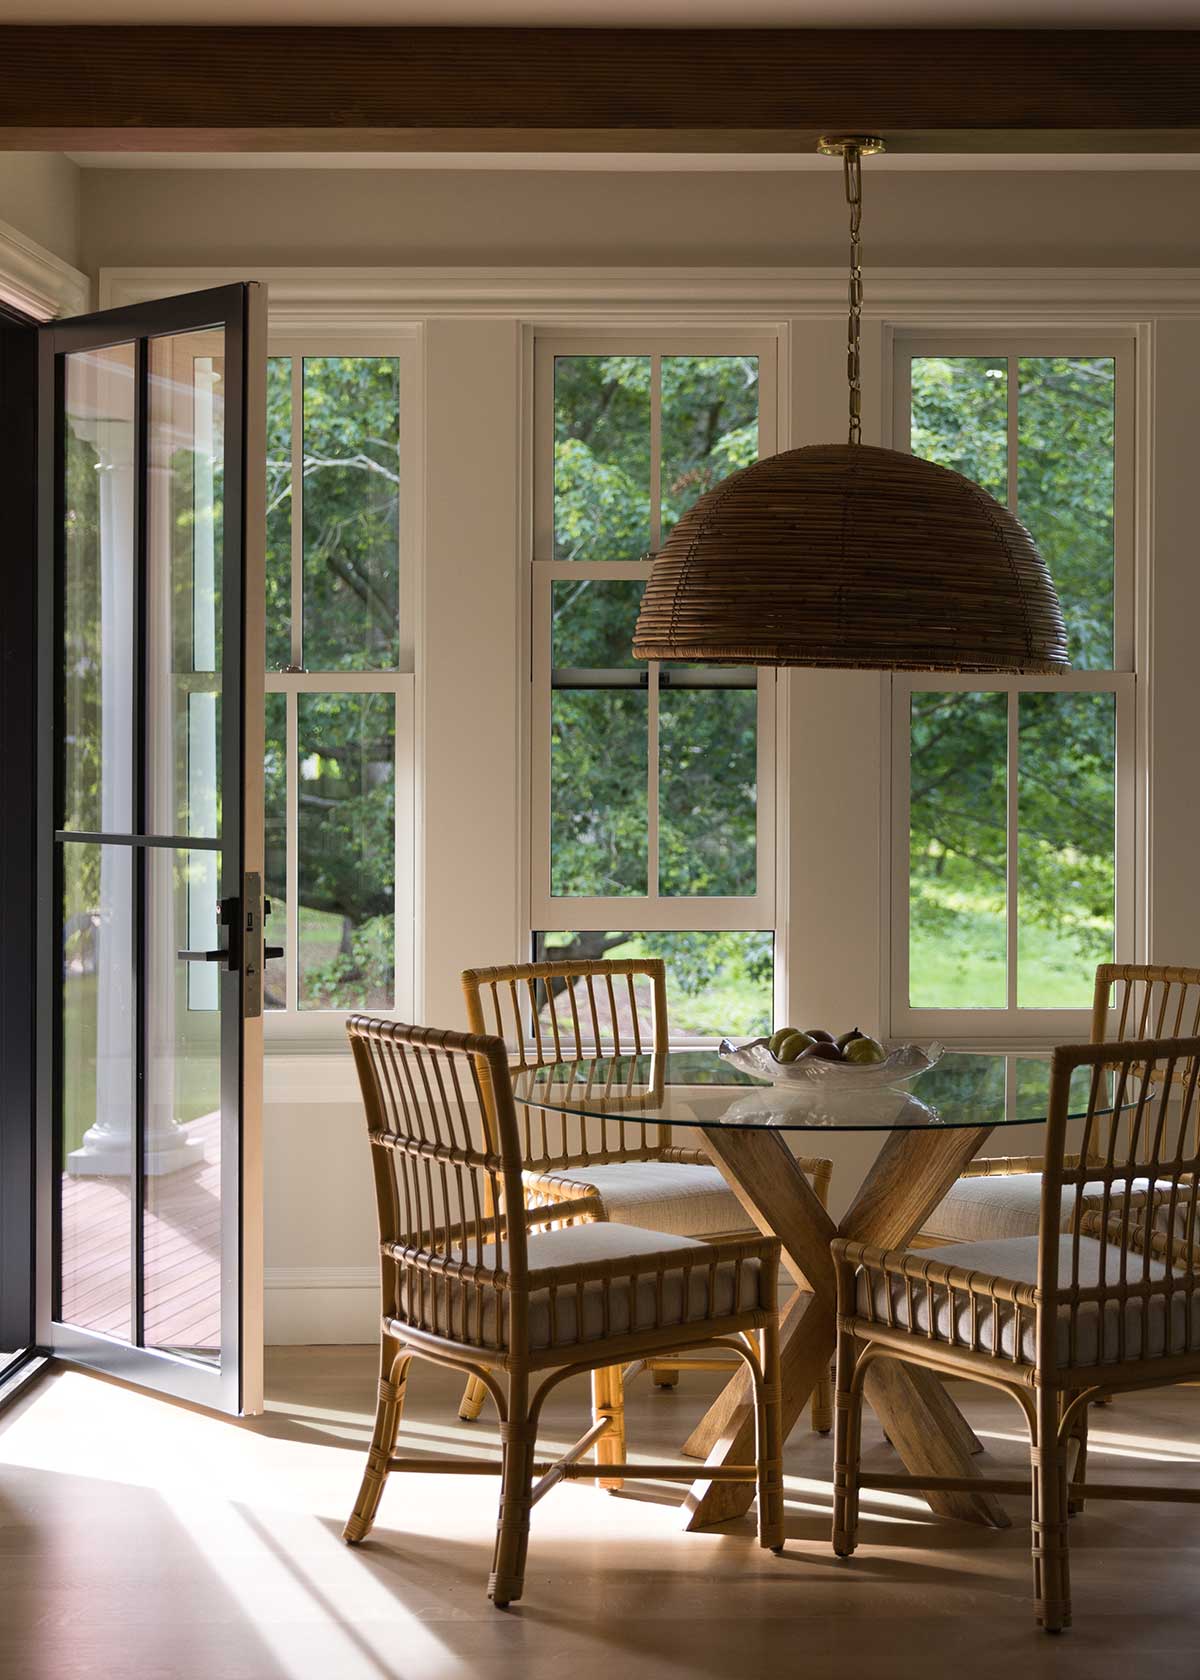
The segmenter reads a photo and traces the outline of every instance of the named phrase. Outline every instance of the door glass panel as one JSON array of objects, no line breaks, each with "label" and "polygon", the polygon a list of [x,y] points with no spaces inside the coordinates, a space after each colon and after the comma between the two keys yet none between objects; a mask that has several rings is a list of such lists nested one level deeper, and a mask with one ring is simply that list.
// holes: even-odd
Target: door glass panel
[{"label": "door glass panel", "polygon": [[131,940],[133,889],[131,848],[67,842],[62,846],[62,1047],[60,1119],[60,1318],[72,1325],[127,1339],[132,1335],[132,1210],[134,1115],[134,983]]},{"label": "door glass panel", "polygon": [[135,668],[135,613],[133,579],[135,496],[135,347],[127,344],[65,356],[65,423],[62,429],[65,484],[63,608],[62,827],[77,832],[123,832],[131,826],[133,791],[133,675]]},{"label": "door glass panel", "polygon": [[909,1003],[916,1008],[1003,1008],[1007,1001],[1007,696],[1001,693],[917,692],[911,695],[910,780],[910,898]]},{"label": "door glass panel", "polygon": [[272,1010],[286,1008],[287,934],[287,695],[272,692],[265,697],[264,810],[265,822],[265,860],[264,893],[271,906],[266,918],[265,943],[270,947],[284,950],[284,957],[268,959],[264,966],[264,1007]]},{"label": "door glass panel", "polygon": [[182,960],[179,952],[216,949],[226,941],[217,924],[217,854],[209,850],[176,851],[165,848],[145,848],[147,914],[146,1101],[144,1143],[144,1344],[215,1360],[220,1352],[221,1096],[220,991],[225,964]]},{"label": "door glass panel", "polygon": [[303,639],[304,666],[310,670],[372,670],[396,668],[399,658],[399,362],[397,357],[304,357],[303,370],[303,414],[304,480],[302,497],[304,608]]},{"label": "door glass panel", "polygon": [[306,693],[298,696],[298,743],[299,995],[301,1008],[392,1009],[395,989],[395,794],[395,697],[391,693]]},{"label": "door glass panel", "polygon": [[224,332],[208,330],[153,339],[149,343],[148,530],[147,614],[148,644],[146,713],[150,833],[219,838],[222,526],[224,454]]}]

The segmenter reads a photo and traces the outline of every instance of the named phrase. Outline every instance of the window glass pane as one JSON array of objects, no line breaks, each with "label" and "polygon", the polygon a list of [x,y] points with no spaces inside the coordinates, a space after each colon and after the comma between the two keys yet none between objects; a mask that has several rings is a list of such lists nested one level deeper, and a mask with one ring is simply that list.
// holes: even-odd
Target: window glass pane
[{"label": "window glass pane", "polygon": [[643,585],[635,581],[588,580],[582,583],[557,580],[552,591],[551,796],[551,891],[558,896],[641,896],[647,892],[647,752],[648,696],[631,656],[632,636]]},{"label": "window glass pane", "polygon": [[663,541],[682,513],[724,477],[752,463],[758,457],[758,357],[746,356],[663,356],[661,362],[661,534]]},{"label": "window glass pane", "polygon": [[662,670],[659,703],[659,891],[666,896],[750,896],[756,891],[757,689],[672,687],[680,667]]},{"label": "window glass pane", "polygon": [[1115,363],[1112,357],[1021,357],[1019,364],[1018,429],[1018,513],[1036,540],[1054,579],[1066,621],[1072,665],[1086,669],[1111,668],[1114,656],[1114,500]]},{"label": "window glass pane", "polygon": [[1007,404],[1007,359],[1003,357],[951,356],[912,357],[911,362],[911,414],[910,445],[912,454],[952,469],[975,481],[1002,503],[1007,503],[1008,441]]},{"label": "window glass pane", "polygon": [[1113,958],[1115,810],[1115,695],[1059,692],[1019,696],[1018,819],[1018,1005],[1033,1008],[1087,1008],[1092,1000],[1095,966]]},{"label": "window glass pane", "polygon": [[284,948],[285,957],[269,959],[264,965],[264,1008],[271,1009],[286,1008],[286,908],[287,758],[286,739],[287,695],[270,693],[266,697],[264,783],[265,848],[264,892],[271,906],[265,928],[265,944]]},{"label": "window glass pane", "polygon": [[909,1002],[915,1008],[1003,1008],[1006,1004],[1006,867],[1007,697],[1003,694],[914,692],[911,697]]},{"label": "window glass pane", "polygon": [[266,668],[278,671],[291,663],[292,469],[292,357],[269,357],[267,364],[267,462],[265,574],[266,590]]},{"label": "window glass pane", "polygon": [[132,822],[132,686],[135,667],[134,576],[134,346],[130,344],[68,355],[65,359],[63,686],[63,828],[80,832],[129,832]]},{"label": "window glass pane", "polygon": [[308,670],[364,670],[396,668],[399,656],[399,365],[397,357],[305,357],[303,374],[304,478],[303,488],[304,664]]},{"label": "window glass pane", "polygon": [[66,842],[62,849],[62,971],[60,1155],[63,1165],[60,1193],[61,1297],[58,1312],[64,1322],[126,1339],[130,1338],[133,1275],[131,1201],[134,1172],[134,984],[130,933],[133,901],[132,848]]},{"label": "window glass pane", "polygon": [[677,1044],[726,1036],[750,1036],[771,1032],[773,1003],[773,932],[571,932],[561,931],[535,934],[535,960],[659,957],[666,962],[668,1007],[671,1041]]},{"label": "window glass pane", "polygon": [[378,693],[299,694],[298,698],[299,892],[299,998],[301,1008],[392,1008],[394,999],[395,762],[395,701],[393,695]]},{"label": "window glass pane", "polygon": [[554,896],[644,896],[647,891],[647,755],[648,695],[643,689],[554,689],[551,699],[551,891]]},{"label": "window glass pane", "polygon": [[224,415],[224,331],[209,329],[150,340],[149,369],[146,728],[149,828],[152,834],[218,838],[220,833]]},{"label": "window glass pane", "polygon": [[608,561],[637,559],[650,548],[650,397],[651,363],[649,356],[585,355],[554,358],[554,555],[559,560]]},{"label": "window glass pane", "polygon": [[[640,581],[600,580],[584,577],[552,581],[552,664],[556,669],[571,668],[635,669],[632,651],[633,633],[644,587]],[[645,669],[639,662],[636,669]]]}]

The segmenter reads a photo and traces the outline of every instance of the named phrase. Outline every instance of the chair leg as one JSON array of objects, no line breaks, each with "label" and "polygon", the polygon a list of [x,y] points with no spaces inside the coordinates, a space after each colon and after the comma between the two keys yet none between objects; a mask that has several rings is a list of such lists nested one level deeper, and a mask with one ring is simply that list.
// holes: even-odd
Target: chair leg
[{"label": "chair leg", "polygon": [[356,1544],[365,1539],[373,1526],[385,1483],[389,1474],[389,1465],[401,1419],[411,1358],[394,1339],[385,1336],[381,1347],[381,1367],[375,1423],[367,1463],[357,1500],[343,1530],[343,1539],[349,1544]]},{"label": "chair leg", "polygon": [[[595,1458],[598,1465],[623,1462],[626,1457],[626,1439],[622,1369],[619,1365],[594,1370],[591,1377],[593,1422],[598,1423],[605,1419],[609,1420],[610,1428],[595,1444]],[[613,1491],[621,1489],[624,1483],[620,1477],[602,1477],[597,1481],[600,1487]]]},{"label": "chair leg", "polygon": [[842,1557],[852,1556],[857,1544],[862,1398],[862,1385],[854,1382],[859,1350],[855,1338],[847,1332],[839,1330],[836,1360],[833,1533],[832,1542],[835,1553]]},{"label": "chair leg", "polygon": [[811,1428],[813,1432],[823,1435],[829,1434],[833,1426],[833,1403],[832,1382],[827,1374],[819,1380],[813,1391],[810,1407]]},{"label": "chair leg", "polygon": [[651,1359],[648,1364],[654,1386],[663,1390],[669,1390],[677,1388],[680,1380],[680,1373],[678,1367],[667,1365],[663,1365]]},{"label": "chair leg", "polygon": [[761,1547],[777,1552],[783,1551],[785,1538],[784,1525],[782,1465],[783,1449],[779,1357],[779,1331],[777,1322],[773,1317],[759,1334],[759,1353],[761,1378],[756,1385],[757,1414],[756,1418],[758,1539]]},{"label": "chair leg", "polygon": [[[1068,1456],[1067,1468],[1069,1479],[1068,1514],[1073,1516],[1083,1513],[1086,1504],[1080,1491],[1086,1479],[1088,1449],[1089,1407],[1083,1406],[1078,1413],[1066,1445]],[[1074,1396],[1064,1394],[1064,1404]]]},{"label": "chair leg", "polygon": [[476,1376],[468,1376],[459,1406],[459,1418],[463,1421],[474,1421],[478,1419],[487,1395],[486,1387]]},{"label": "chair leg", "polygon": [[1032,1548],[1037,1621],[1049,1633],[1059,1633],[1071,1625],[1069,1570],[1067,1459],[1066,1445],[1059,1438],[1059,1400],[1055,1391],[1041,1387],[1036,1395],[1036,1434],[1031,1446],[1033,1479]]},{"label": "chair leg", "polygon": [[500,1426],[503,1455],[497,1534],[488,1594],[497,1607],[502,1608],[519,1599],[522,1593],[529,1534],[535,1439],[528,1417],[528,1378],[514,1376],[510,1380],[508,1421]]}]

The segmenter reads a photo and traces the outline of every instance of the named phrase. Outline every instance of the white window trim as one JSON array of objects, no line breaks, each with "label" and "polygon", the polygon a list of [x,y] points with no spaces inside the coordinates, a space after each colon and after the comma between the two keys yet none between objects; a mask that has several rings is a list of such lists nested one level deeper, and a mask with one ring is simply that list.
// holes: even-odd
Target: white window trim
[{"label": "white window trim", "polygon": [[[962,1045],[1041,1046],[1090,1035],[1091,1005],[1069,1010],[1021,1008],[1016,1004],[1018,903],[1016,887],[1017,848],[1016,747],[1017,695],[1028,692],[1097,692],[1114,694],[1116,739],[1114,960],[1135,961],[1144,944],[1144,844],[1145,720],[1139,717],[1138,669],[1143,667],[1146,543],[1138,516],[1145,403],[1142,335],[1133,327],[1031,329],[984,326],[970,330],[894,330],[890,333],[891,433],[894,448],[909,448],[911,358],[924,355],[1111,355],[1117,364],[1114,457],[1114,661],[1112,670],[1070,671],[1056,678],[897,673],[884,679],[883,808],[891,841],[884,848],[884,923],[882,991],[888,1035],[894,1039],[931,1038]],[[916,692],[1001,692],[1008,696],[1007,889],[1008,1002],[1003,1009],[941,1010],[909,1005],[909,768],[911,695]],[[1009,382],[1009,496],[1012,501],[1017,469],[1015,387]]]},{"label": "white window trim", "polygon": [[[414,327],[406,331],[273,332],[269,338],[268,355],[293,358],[293,480],[303,457],[301,371],[304,356],[389,356],[398,359],[400,404],[399,639],[397,668],[377,671],[266,670],[266,694],[343,693],[390,693],[394,698],[395,749],[394,948],[395,995],[392,1009],[373,1012],[399,1019],[413,1019],[416,963],[415,916],[416,650],[416,553],[420,527],[421,383],[419,330]],[[263,1010],[268,1047],[328,1049],[343,1047],[346,1010],[298,1008],[299,899],[298,894],[298,706],[289,703],[286,744],[287,1008]],[[291,664],[298,664],[301,647],[303,518],[292,518]]]},{"label": "white window trim", "polygon": [[[659,357],[679,354],[756,355],[759,368],[759,451],[762,456],[779,448],[781,334],[776,330],[705,326],[657,330],[631,322],[628,329],[598,328],[536,332],[532,335],[530,424],[531,484],[529,531],[530,678],[526,736],[529,746],[526,810],[529,814],[527,934],[560,929],[647,931],[775,931],[777,926],[777,683],[774,671],[758,671],[758,766],[756,816],[757,891],[737,898],[659,895],[654,877],[657,802],[648,799],[648,894],[644,896],[560,897],[551,893],[550,802],[551,711],[551,592],[555,580],[645,580],[650,560],[622,562],[563,562],[553,559],[553,373],[555,356],[616,352],[649,355],[656,366]],[[648,711],[648,787],[653,793],[657,776],[657,682],[650,681]],[[651,475],[657,474],[657,451],[652,448]],[[651,528],[651,554],[657,545],[658,530]],[[656,418],[658,381],[651,410]]]}]

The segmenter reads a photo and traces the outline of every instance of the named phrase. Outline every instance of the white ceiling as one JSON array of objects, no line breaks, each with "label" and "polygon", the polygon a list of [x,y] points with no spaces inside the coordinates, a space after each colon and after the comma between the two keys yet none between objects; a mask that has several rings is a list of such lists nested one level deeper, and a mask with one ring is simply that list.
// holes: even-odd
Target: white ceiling
[{"label": "white ceiling", "polygon": [[1196,0],[0,0],[0,22],[40,24],[238,24],[435,25],[669,27],[735,26],[896,27],[1077,27],[1196,28],[1198,20]]}]

